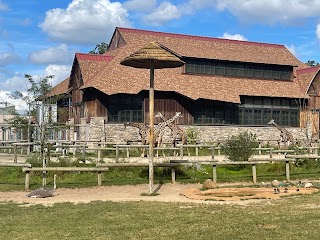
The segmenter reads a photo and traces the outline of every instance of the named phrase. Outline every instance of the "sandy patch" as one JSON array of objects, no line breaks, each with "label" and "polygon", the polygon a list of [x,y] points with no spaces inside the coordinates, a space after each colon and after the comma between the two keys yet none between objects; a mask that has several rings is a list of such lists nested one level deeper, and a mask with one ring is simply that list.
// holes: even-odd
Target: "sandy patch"
[{"label": "sandy patch", "polygon": [[[86,188],[67,189],[63,188],[57,189],[54,197],[46,198],[28,198],[26,195],[31,191],[20,191],[0,192],[0,202],[11,202],[22,203],[26,206],[37,204],[42,204],[48,206],[58,203],[69,202],[77,204],[80,203],[88,203],[94,201],[112,201],[116,202],[137,201],[175,202],[192,203],[219,204],[234,204],[245,205],[259,201],[269,201],[265,199],[273,199],[279,197],[283,194],[291,194],[287,193],[273,194],[273,188],[266,188],[262,190],[261,188],[221,188],[204,191],[200,191],[202,184],[182,184],[176,183],[171,184],[155,185],[156,191],[160,195],[154,196],[142,196],[142,194],[147,192],[149,187],[148,184],[136,185],[114,186],[109,186]],[[259,199],[259,197],[251,197],[252,192],[262,191],[265,195]],[[318,189],[300,189],[299,194],[310,192],[318,191]],[[231,191],[240,193],[238,198],[229,197]],[[295,190],[291,189],[292,194],[298,194]],[[216,197],[210,198],[213,196],[210,191],[214,193]],[[243,200],[243,196],[250,196],[244,200]],[[243,191],[251,191],[251,193],[245,192]]]}]

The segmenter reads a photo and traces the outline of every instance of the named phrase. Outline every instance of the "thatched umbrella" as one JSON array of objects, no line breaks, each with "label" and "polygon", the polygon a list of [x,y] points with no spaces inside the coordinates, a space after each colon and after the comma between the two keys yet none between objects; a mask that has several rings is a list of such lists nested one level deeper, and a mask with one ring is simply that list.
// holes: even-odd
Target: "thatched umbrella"
[{"label": "thatched umbrella", "polygon": [[185,63],[176,56],[170,52],[165,49],[160,44],[155,42],[151,42],[150,44],[127,57],[120,63],[123,65],[138,68],[150,69],[150,78],[149,101],[150,123],[149,153],[149,193],[153,192],[154,173],[153,169],[154,149],[153,142],[154,144],[154,69],[171,68],[182,67]]}]

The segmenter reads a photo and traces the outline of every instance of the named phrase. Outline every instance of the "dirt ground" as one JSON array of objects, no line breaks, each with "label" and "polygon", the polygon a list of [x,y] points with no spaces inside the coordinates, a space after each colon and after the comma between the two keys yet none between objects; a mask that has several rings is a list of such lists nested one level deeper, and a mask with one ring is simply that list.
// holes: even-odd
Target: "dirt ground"
[{"label": "dirt ground", "polygon": [[[221,188],[210,190],[212,193],[202,191],[199,193],[202,186],[201,184],[183,184],[175,183],[173,184],[155,185],[155,191],[160,194],[156,196],[142,196],[141,194],[146,193],[149,188],[149,184],[137,185],[115,186],[108,186],[87,188],[71,189],[58,188],[54,197],[46,198],[30,198],[26,196],[30,191],[22,191],[0,192],[0,202],[13,202],[22,203],[26,205],[42,204],[47,206],[51,206],[55,203],[69,202],[77,204],[80,203],[86,203],[94,201],[113,201],[117,202],[134,201],[174,202],[212,204],[233,204],[246,205],[251,203],[255,203],[259,201],[270,201],[275,198],[274,189],[270,188],[261,189],[259,190],[265,192],[261,200],[258,195],[255,199],[251,193],[245,192],[250,190],[257,191],[256,188],[241,188],[240,198],[228,198],[230,194],[230,188]],[[249,198],[244,200],[243,197],[245,195],[249,196]],[[300,194],[304,193],[304,189],[301,189],[299,193]],[[298,193],[292,189],[290,191],[295,194]],[[286,193],[281,193],[276,196],[278,197]],[[210,198],[215,195],[217,198]]]}]

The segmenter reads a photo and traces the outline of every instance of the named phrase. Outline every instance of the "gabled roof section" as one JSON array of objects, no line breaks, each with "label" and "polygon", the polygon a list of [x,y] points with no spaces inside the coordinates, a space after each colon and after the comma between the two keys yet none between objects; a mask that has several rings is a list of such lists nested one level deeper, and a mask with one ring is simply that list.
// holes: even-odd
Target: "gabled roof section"
[{"label": "gabled roof section", "polygon": [[54,96],[55,96],[67,93],[69,89],[69,82],[70,78],[69,77],[67,78],[53,87],[48,95],[49,97]]},{"label": "gabled roof section", "polygon": [[320,66],[313,66],[315,67],[311,67],[299,69],[296,70],[297,77],[300,84],[302,90],[306,93],[307,93],[314,79],[318,73],[320,69]]},{"label": "gabled roof section", "polygon": [[92,78],[106,65],[113,59],[113,56],[112,56],[105,54],[104,55],[92,54],[76,53],[75,56],[74,65],[76,61],[80,64],[79,65],[83,81],[83,85],[84,84]]},{"label": "gabled roof section", "polygon": [[299,66],[302,64],[283,44],[274,44],[224,39],[220,38],[194,36],[182,34],[177,34],[151,31],[123,28],[116,28],[123,38],[125,42],[133,47],[135,51],[153,41],[155,41],[166,47],[180,56],[187,57],[212,59],[234,61],[257,63],[271,64],[293,66]]}]

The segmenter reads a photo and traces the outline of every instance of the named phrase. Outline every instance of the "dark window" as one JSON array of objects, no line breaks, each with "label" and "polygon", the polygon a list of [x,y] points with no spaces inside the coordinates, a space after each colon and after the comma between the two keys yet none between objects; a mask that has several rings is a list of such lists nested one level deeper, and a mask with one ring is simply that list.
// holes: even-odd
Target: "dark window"
[{"label": "dark window", "polygon": [[293,68],[288,66],[284,66],[253,63],[248,63],[228,61],[215,60],[193,59],[184,59],[186,62],[185,72],[188,73],[206,74],[211,75],[217,75],[230,76],[243,77],[264,79],[291,80],[291,75]]},{"label": "dark window", "polygon": [[143,99],[140,95],[136,95],[116,94],[118,95],[113,95],[109,97],[108,114],[108,121],[111,122],[143,122]]}]

